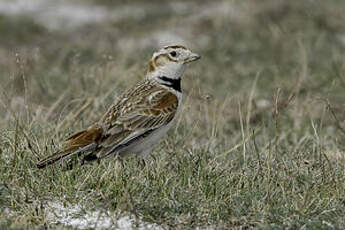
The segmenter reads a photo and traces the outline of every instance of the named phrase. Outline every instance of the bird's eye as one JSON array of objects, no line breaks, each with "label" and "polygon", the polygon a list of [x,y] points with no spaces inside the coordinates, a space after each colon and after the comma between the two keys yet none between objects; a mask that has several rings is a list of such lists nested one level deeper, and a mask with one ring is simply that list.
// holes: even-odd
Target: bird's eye
[{"label": "bird's eye", "polygon": [[170,52],[170,54],[172,57],[176,57],[177,53],[175,51],[171,51],[173,52]]}]

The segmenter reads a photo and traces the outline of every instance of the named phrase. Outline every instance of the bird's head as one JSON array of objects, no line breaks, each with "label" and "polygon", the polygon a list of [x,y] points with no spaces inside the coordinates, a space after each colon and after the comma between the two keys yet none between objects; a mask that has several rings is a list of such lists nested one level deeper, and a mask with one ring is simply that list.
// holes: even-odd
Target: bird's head
[{"label": "bird's head", "polygon": [[199,55],[190,51],[190,50],[183,46],[179,45],[173,45],[169,46],[166,46],[154,53],[152,58],[149,63],[149,67],[148,74],[151,75],[166,75],[172,78],[181,78],[184,72],[186,65],[199,59],[201,59]]}]

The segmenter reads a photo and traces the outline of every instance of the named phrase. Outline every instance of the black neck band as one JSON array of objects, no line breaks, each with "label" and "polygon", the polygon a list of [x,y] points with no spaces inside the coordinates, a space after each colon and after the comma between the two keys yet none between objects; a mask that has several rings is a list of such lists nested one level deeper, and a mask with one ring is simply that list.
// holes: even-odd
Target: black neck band
[{"label": "black neck band", "polygon": [[162,83],[162,85],[164,85],[174,89],[175,90],[179,92],[183,92],[181,90],[181,78],[176,79],[172,79],[165,76],[162,76],[158,78],[167,83]]}]

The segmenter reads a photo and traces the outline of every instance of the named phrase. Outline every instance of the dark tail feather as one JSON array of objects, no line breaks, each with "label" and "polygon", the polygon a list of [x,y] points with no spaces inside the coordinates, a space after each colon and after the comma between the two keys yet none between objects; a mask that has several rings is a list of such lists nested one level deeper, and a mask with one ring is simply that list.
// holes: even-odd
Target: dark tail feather
[{"label": "dark tail feather", "polygon": [[79,132],[73,135],[66,140],[65,147],[61,150],[46,158],[38,162],[36,165],[39,168],[43,168],[60,160],[73,155],[78,154],[78,158],[85,152],[90,151],[94,151],[97,147],[97,140],[101,138],[103,130],[101,126],[96,124],[91,126],[87,129]]},{"label": "dark tail feather", "polygon": [[72,149],[74,150],[68,149],[70,150],[60,151],[59,151],[48,157],[36,163],[36,166],[41,169],[58,161],[76,154],[78,154],[78,157],[85,152],[92,151],[96,149],[97,148],[97,144],[93,143],[93,144],[88,145],[78,149],[79,150]]},{"label": "dark tail feather", "polygon": [[37,163],[36,164],[37,168],[41,169],[46,167],[47,166],[52,164],[64,158],[69,156],[69,155],[73,153],[74,152],[64,152],[58,151],[52,155],[42,160]]},{"label": "dark tail feather", "polygon": [[92,153],[91,153],[87,155],[83,158],[84,161],[89,162],[97,160],[99,160],[99,159],[96,154]]}]

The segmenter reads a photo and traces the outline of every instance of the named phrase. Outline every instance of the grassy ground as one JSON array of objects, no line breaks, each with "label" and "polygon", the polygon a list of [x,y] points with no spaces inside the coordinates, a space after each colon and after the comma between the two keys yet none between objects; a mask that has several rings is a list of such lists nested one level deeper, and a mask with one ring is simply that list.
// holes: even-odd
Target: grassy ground
[{"label": "grassy ground", "polygon": [[[84,213],[93,210],[113,213],[117,216],[132,214],[144,221],[169,229],[252,229],[345,229],[345,64],[344,53],[345,49],[344,0],[321,1],[245,1],[193,2],[155,5],[142,2],[135,3],[126,1],[113,2],[104,0],[97,2],[107,9],[121,9],[129,14],[120,19],[111,17],[101,22],[90,23],[70,29],[50,29],[28,15],[22,17],[0,14],[0,229],[74,229],[59,222],[46,212],[52,202],[60,202],[66,206],[80,205]],[[138,158],[124,160],[124,168],[110,160],[65,171],[58,165],[40,171],[33,166],[36,161],[58,149],[65,137],[97,120],[119,94],[144,76],[146,65],[153,51],[163,43],[162,34],[183,42],[194,51],[202,55],[202,60],[188,69],[183,82],[185,96],[183,111],[177,123],[148,159],[147,167],[138,167]]]}]

